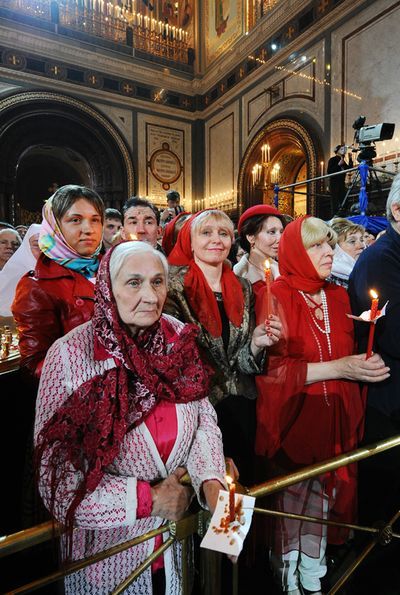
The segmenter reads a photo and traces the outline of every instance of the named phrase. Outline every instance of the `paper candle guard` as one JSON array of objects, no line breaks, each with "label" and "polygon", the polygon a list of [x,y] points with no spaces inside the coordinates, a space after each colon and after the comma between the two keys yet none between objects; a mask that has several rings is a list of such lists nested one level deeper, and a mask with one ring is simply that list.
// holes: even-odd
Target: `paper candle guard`
[{"label": "paper candle guard", "polygon": [[378,310],[377,313],[376,317],[371,321],[370,317],[371,313],[371,309],[363,312],[358,316],[350,314],[347,314],[348,317],[357,320],[361,322],[371,322],[375,323],[378,319],[385,315],[386,311],[386,308],[389,302],[387,301],[381,310]]},{"label": "paper candle guard", "polygon": [[243,548],[244,541],[250,528],[255,502],[255,498],[240,494],[235,493],[235,520],[229,523],[229,493],[224,490],[220,490],[216,508],[212,517],[206,533],[201,543],[201,547],[224,553],[231,555],[238,556]]}]

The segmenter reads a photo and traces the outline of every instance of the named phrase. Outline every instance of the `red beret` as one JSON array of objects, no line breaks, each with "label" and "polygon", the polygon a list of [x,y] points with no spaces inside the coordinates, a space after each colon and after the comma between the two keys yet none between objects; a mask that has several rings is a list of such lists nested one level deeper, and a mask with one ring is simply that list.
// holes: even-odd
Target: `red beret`
[{"label": "red beret", "polygon": [[244,222],[250,218],[258,215],[271,216],[276,216],[280,218],[282,217],[282,214],[274,207],[270,205],[264,204],[259,204],[254,206],[247,209],[241,216],[238,223],[237,230],[240,235],[241,228]]}]

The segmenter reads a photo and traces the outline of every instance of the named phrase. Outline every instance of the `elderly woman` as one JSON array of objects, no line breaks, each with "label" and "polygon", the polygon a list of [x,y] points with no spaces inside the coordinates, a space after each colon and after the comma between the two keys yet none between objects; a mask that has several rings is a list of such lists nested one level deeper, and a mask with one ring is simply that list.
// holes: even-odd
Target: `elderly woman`
[{"label": "elderly woman", "polygon": [[[280,276],[272,285],[272,292],[277,301],[283,325],[282,339],[271,349],[264,375],[258,377],[257,426],[256,451],[270,460],[272,474],[283,474],[356,448],[363,431],[364,405],[357,382],[378,382],[389,378],[389,370],[377,353],[366,361],[365,354],[354,355],[353,323],[347,316],[350,311],[349,299],[344,288],[325,282],[331,271],[336,234],[326,223],[314,217],[302,217],[289,224],[283,233],[279,251]],[[283,591],[294,595],[301,595],[300,586],[312,592],[321,593],[320,578],[326,574],[325,554],[327,539],[326,528],[321,525],[279,518],[274,524],[271,562]],[[356,506],[356,467],[352,465],[295,485],[279,493],[275,499],[278,510],[348,522],[354,522]],[[329,528],[329,542],[339,544],[346,540],[346,532],[340,529]],[[257,305],[257,318],[263,321],[266,305],[266,289],[260,293]]]},{"label": "elderly woman", "polygon": [[20,236],[17,230],[5,228],[6,229],[0,229],[0,270],[2,270],[8,261],[20,246],[22,241]]},{"label": "elderly woman", "polygon": [[40,254],[40,250],[38,246],[38,240],[40,229],[40,225],[36,224],[32,224],[29,228],[24,236],[22,243],[0,272],[0,316],[7,317],[12,317],[11,307],[15,294],[16,286],[23,275],[29,271],[35,268],[36,262]]},{"label": "elderly woman", "polygon": [[[167,293],[167,264],[164,256],[146,243],[128,241],[111,248],[101,262],[97,281],[93,319],[75,329],[55,342],[48,352],[43,369],[37,403],[35,438],[41,490],[44,501],[55,518],[66,525],[67,553],[74,559],[81,559],[159,527],[167,520],[178,520],[189,506],[192,494],[190,488],[180,485],[179,480],[187,470],[200,503],[214,509],[219,489],[224,483],[224,460],[220,432],[217,426],[215,413],[208,400],[208,369],[201,361],[196,343],[197,329],[161,313]],[[152,539],[67,577],[65,581],[67,595],[108,595],[152,553],[155,544]],[[180,547],[177,542],[166,554],[154,580],[158,585],[160,571],[165,577],[165,592],[171,595],[180,594],[182,586]],[[152,572],[148,568],[124,593],[152,593]]]},{"label": "elderly woman", "polygon": [[248,208],[241,216],[238,223],[238,231],[242,248],[247,252],[233,268],[235,274],[248,279],[252,284],[254,293],[257,293],[265,284],[265,261],[269,260],[273,280],[279,275],[279,270],[277,261],[278,251],[280,240],[285,224],[282,214],[275,208],[269,205],[261,204]]},{"label": "elderly woman", "polygon": [[358,258],[365,248],[365,229],[362,225],[357,225],[346,219],[338,218],[331,221],[331,226],[337,236],[337,242],[334,253],[332,269],[331,274],[328,280],[330,282],[348,288],[349,277]]},{"label": "elderly woman", "polygon": [[219,425],[222,431],[225,454],[233,458],[238,466],[244,484],[252,481],[252,465],[254,450],[255,420],[255,391],[254,374],[260,373],[264,348],[270,346],[279,339],[281,325],[276,315],[255,327],[253,309],[253,297],[249,281],[236,276],[226,261],[233,239],[233,224],[226,214],[217,210],[208,210],[199,213],[186,222],[180,232],[174,249],[170,255],[171,270],[166,311],[183,321],[196,324],[199,328],[198,343],[214,369],[210,398],[217,411]]},{"label": "elderly woman", "polygon": [[55,340],[92,317],[93,309],[94,287],[102,240],[104,205],[97,193],[83,186],[68,185],[60,188],[47,200],[43,208],[43,218],[39,239],[39,245],[41,252],[34,270],[23,276],[17,287],[12,309],[20,336],[21,365],[26,367],[34,376],[39,377],[47,350]]}]

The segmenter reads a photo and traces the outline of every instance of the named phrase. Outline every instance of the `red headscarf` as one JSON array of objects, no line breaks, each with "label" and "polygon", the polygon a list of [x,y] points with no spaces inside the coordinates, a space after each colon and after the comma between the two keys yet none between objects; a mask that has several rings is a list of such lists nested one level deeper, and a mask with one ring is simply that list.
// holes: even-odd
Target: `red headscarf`
[{"label": "red headscarf", "polygon": [[[107,468],[118,455],[124,436],[132,429],[144,421],[161,399],[176,403],[185,403],[207,397],[209,370],[201,361],[196,343],[197,327],[188,324],[178,336],[169,321],[162,318],[146,331],[134,338],[129,333],[119,317],[116,303],[112,290],[109,269],[109,262],[116,245],[106,253],[102,260],[97,277],[93,320],[94,342],[110,357],[114,357],[116,367],[90,379],[74,391],[45,425],[39,435],[35,458],[39,464],[45,450],[52,449],[49,463],[53,469],[65,469],[65,462],[71,463],[83,476],[66,515],[66,524],[71,536],[75,511],[87,493],[94,491],[100,482]],[[62,481],[63,471],[53,473],[52,495],[53,505],[58,483]]]},{"label": "red headscarf", "polygon": [[325,285],[325,281],[320,278],[311,260],[308,255],[303,243],[301,233],[302,222],[310,216],[306,215],[297,219],[286,226],[280,240],[278,256],[280,274],[292,288],[304,291],[308,293],[315,293]]},{"label": "red headscarf", "polygon": [[[185,275],[184,282],[184,291],[190,305],[199,321],[213,337],[220,337],[222,333],[222,324],[218,305],[214,294],[201,270],[194,261],[191,242],[191,226],[194,219],[205,211],[201,211],[188,220],[184,224],[178,235],[177,241],[168,259],[170,264],[180,266],[188,266],[188,270]],[[221,283],[224,307],[227,317],[237,328],[242,324],[244,309],[243,291],[240,282],[227,263],[223,263]]]},{"label": "red headscarf", "polygon": [[175,217],[165,225],[162,240],[162,247],[167,257],[171,252],[174,246],[174,242],[175,226],[178,221],[184,216],[191,214],[185,211],[182,211]]}]

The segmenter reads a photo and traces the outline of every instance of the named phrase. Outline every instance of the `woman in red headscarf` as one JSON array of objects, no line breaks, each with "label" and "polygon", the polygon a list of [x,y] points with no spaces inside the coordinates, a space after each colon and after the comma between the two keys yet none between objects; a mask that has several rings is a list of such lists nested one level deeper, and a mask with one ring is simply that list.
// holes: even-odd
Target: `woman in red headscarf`
[{"label": "woman in red headscarf", "polygon": [[[321,220],[313,217],[302,217],[289,224],[283,233],[279,249],[280,277],[271,285],[283,326],[282,338],[270,351],[264,375],[256,378],[258,389],[256,451],[269,459],[272,474],[283,474],[356,448],[363,429],[364,405],[357,382],[379,382],[389,377],[389,370],[377,353],[366,361],[365,354],[354,355],[353,322],[346,315],[351,312],[348,296],[344,288],[326,282],[332,267],[335,232]],[[320,580],[326,573],[325,552],[327,541],[326,529],[323,525],[278,518],[274,523],[271,563],[284,591],[293,595],[300,595],[300,583],[307,592],[322,593]],[[287,512],[326,518],[343,522],[353,522],[356,511],[356,466],[350,465],[333,472],[301,482],[281,492],[275,497],[277,509]],[[347,531],[330,527],[328,538],[331,543],[341,544],[346,540]],[[266,307],[264,288],[260,293],[256,308],[258,320],[262,320]]]},{"label": "woman in red headscarf", "polygon": [[196,324],[199,328],[198,343],[214,369],[210,398],[216,409],[223,437],[225,454],[233,458],[238,465],[242,480],[246,483],[253,481],[251,469],[254,452],[255,418],[255,400],[256,394],[254,375],[260,373],[264,349],[271,346],[279,339],[281,325],[276,315],[255,327],[251,286],[249,282],[236,276],[226,261],[233,239],[233,223],[226,214],[217,210],[207,210],[197,214],[185,223],[179,234],[177,242],[169,257],[171,267],[166,311],[183,321]]},{"label": "woman in red headscarf", "polygon": [[172,250],[176,242],[178,234],[183,225],[187,219],[191,216],[187,211],[182,211],[170,221],[165,225],[163,233],[162,242],[162,247],[167,257]]},{"label": "woman in red headscarf", "polygon": [[265,266],[267,260],[271,270],[271,279],[273,280],[279,276],[279,271],[277,259],[280,240],[285,226],[285,221],[283,216],[275,207],[265,204],[260,204],[249,208],[241,216],[238,223],[238,229],[240,244],[246,252],[241,259],[233,268],[236,275],[247,278],[252,283],[253,291],[257,294],[265,285]]}]

